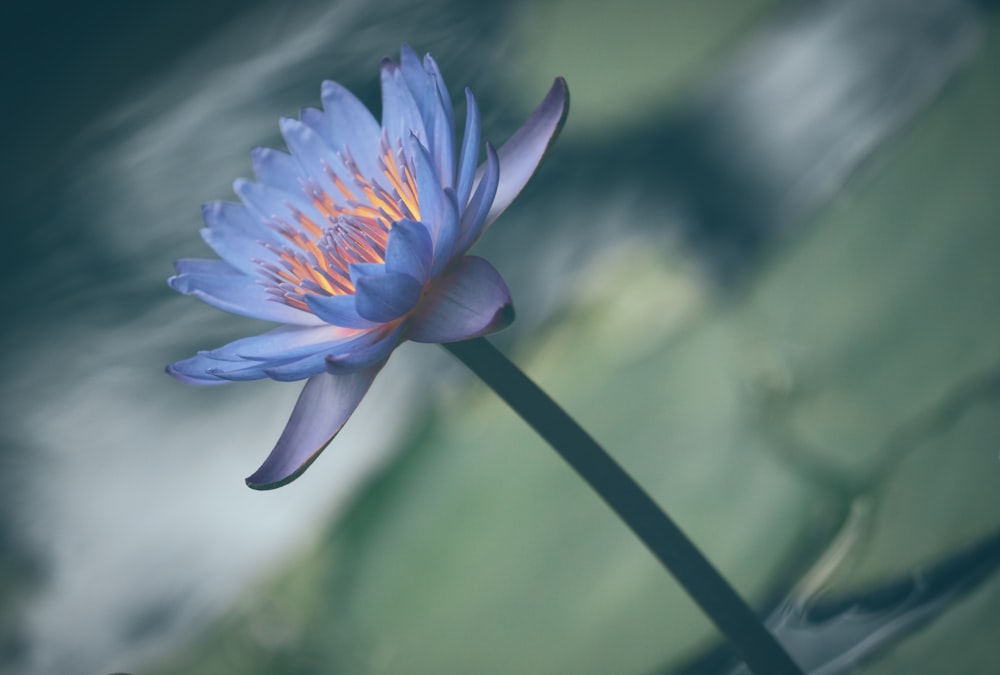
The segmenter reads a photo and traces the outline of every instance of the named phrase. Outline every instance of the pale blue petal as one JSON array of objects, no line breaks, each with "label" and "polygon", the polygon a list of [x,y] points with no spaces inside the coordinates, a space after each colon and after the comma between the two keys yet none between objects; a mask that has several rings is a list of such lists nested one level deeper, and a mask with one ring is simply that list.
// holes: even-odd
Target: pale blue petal
[{"label": "pale blue petal", "polygon": [[382,275],[376,275],[360,278],[356,285],[356,306],[358,314],[364,318],[377,322],[388,322],[400,317],[415,306],[420,297],[423,287],[422,283],[410,276],[405,274],[387,272]]},{"label": "pale blue petal", "polygon": [[269,489],[278,487],[292,481],[304,471],[334,437],[357,407],[384,363],[379,363],[347,375],[337,376],[324,372],[312,377],[306,384],[295,406],[290,419],[276,445],[260,468],[246,480],[247,486],[257,489]]},{"label": "pale blue petal", "polygon": [[422,223],[405,219],[394,223],[389,233],[386,249],[386,256],[384,268],[386,272],[405,274],[415,279],[422,284],[429,278],[433,251],[431,239],[426,226]]},{"label": "pale blue petal", "polygon": [[[186,271],[168,279],[168,284],[175,290],[184,294],[192,295],[215,307],[232,313],[264,320],[299,325],[317,325],[323,322],[314,315],[294,308],[274,299],[263,286],[250,277],[243,274],[197,273]],[[222,263],[222,261],[205,261]]]},{"label": "pale blue petal", "polygon": [[478,107],[474,97],[470,90],[466,87],[465,92],[467,105],[466,112],[465,129],[460,153],[456,194],[460,209],[464,210],[470,198],[476,175],[476,168],[478,164],[480,137],[480,127]]},{"label": "pale blue petal", "polygon": [[251,160],[254,172],[258,182],[270,185],[284,191],[293,193],[301,191],[300,177],[302,173],[301,169],[295,160],[288,154],[270,148],[258,147],[251,150]]},{"label": "pale blue petal", "polygon": [[500,163],[500,180],[492,206],[482,226],[487,227],[510,205],[530,178],[564,121],[568,108],[568,90],[565,80],[561,77],[556,79],[547,95],[528,119],[503,145],[498,152]]},{"label": "pale blue petal", "polygon": [[443,209],[438,231],[438,239],[434,246],[432,266],[430,276],[437,277],[452,260],[459,233],[459,212],[456,195],[453,189],[445,188],[444,193]]},{"label": "pale blue petal", "polygon": [[416,342],[433,343],[453,342],[480,336],[501,330],[513,321],[514,313],[508,288],[497,270],[484,259],[474,256],[467,256],[462,258],[440,278],[435,280],[409,320],[406,337]]},{"label": "pale blue petal", "polygon": [[456,251],[464,253],[479,237],[485,226],[485,220],[493,202],[501,178],[498,156],[488,142],[486,146],[487,158],[483,175],[466,209],[462,215],[459,226],[459,239],[456,245]]},{"label": "pale blue petal", "polygon": [[258,361],[288,360],[310,355],[321,351],[326,352],[357,339],[365,333],[356,329],[350,329],[324,324],[319,326],[300,327],[296,326],[283,326],[259,335],[240,339],[210,351],[209,356],[221,359],[238,359]]},{"label": "pale blue petal", "polygon": [[400,342],[404,326],[400,325],[389,333],[366,345],[350,349],[341,350],[335,354],[326,355],[326,367],[329,372],[336,374],[346,374],[385,360]]},{"label": "pale blue petal", "polygon": [[379,325],[362,317],[358,313],[354,295],[323,296],[311,294],[305,294],[304,298],[310,308],[318,318],[332,325],[347,328],[368,329]]},{"label": "pale blue petal", "polygon": [[381,133],[380,126],[369,110],[347,89],[333,81],[324,81],[322,87],[322,98],[324,110],[325,126],[320,132],[335,151],[342,151],[346,148],[358,166],[364,178],[371,178],[381,173],[377,163]]},{"label": "pale blue petal", "polygon": [[427,135],[419,109],[399,67],[388,58],[382,61],[381,72],[382,98],[382,126],[393,146],[396,141],[408,139],[411,133],[415,134],[422,142],[426,143]]}]

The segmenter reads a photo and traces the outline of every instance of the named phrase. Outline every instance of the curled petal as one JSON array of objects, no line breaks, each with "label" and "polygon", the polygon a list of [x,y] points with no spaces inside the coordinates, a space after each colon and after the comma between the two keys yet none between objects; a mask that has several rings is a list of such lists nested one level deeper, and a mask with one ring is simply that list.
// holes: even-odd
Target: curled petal
[{"label": "curled petal", "polygon": [[487,158],[482,177],[465,211],[462,215],[459,227],[460,231],[460,238],[457,244],[457,251],[464,252],[476,241],[486,225],[486,217],[490,210],[496,194],[500,179],[500,168],[498,155],[488,142],[486,146]]},{"label": "curled petal", "polygon": [[374,322],[388,322],[400,317],[414,307],[419,299],[423,288],[423,284],[407,274],[387,272],[382,275],[374,275],[358,278],[355,297],[357,311],[360,316]]},{"label": "curled petal", "polygon": [[478,108],[474,97],[470,90],[466,87],[465,92],[467,106],[466,111],[465,129],[460,154],[457,187],[458,204],[464,208],[470,197],[476,174],[476,167],[478,163],[480,136],[480,125]]},{"label": "curled petal", "polygon": [[348,328],[368,329],[373,328],[378,324],[359,315],[357,310],[355,296],[351,295],[322,296],[307,294],[305,300],[312,312],[321,320],[332,325]]},{"label": "curled petal", "polygon": [[385,360],[399,343],[403,328],[402,323],[395,329],[367,344],[350,349],[341,350],[337,353],[327,355],[325,359],[327,371],[336,374],[347,374]]},{"label": "curled petal", "polygon": [[210,386],[229,383],[229,381],[212,374],[208,373],[209,368],[214,367],[216,361],[202,352],[197,355],[171,364],[166,367],[166,373],[179,380],[186,383],[201,386]]},{"label": "curled petal", "polygon": [[404,219],[395,223],[389,233],[386,249],[385,270],[392,273],[400,273],[408,275],[423,283],[429,276],[432,257],[433,253],[431,239],[426,227],[420,222]]},{"label": "curled petal", "polygon": [[[314,315],[273,300],[264,287],[258,284],[253,278],[235,271],[230,272],[219,266],[219,272],[196,271],[189,264],[195,261],[178,261],[178,274],[168,279],[169,286],[180,293],[194,296],[213,306],[232,313],[275,322],[299,325],[318,325],[322,321]],[[233,270],[221,261],[198,261],[204,263],[217,263]]]},{"label": "curled petal", "polygon": [[454,342],[484,335],[503,329],[513,321],[514,313],[508,288],[497,270],[484,259],[474,256],[465,256],[458,261],[433,283],[410,320],[407,331],[407,338],[416,342],[433,343]]},{"label": "curled petal", "polygon": [[385,362],[381,362],[346,375],[337,376],[324,372],[310,378],[301,393],[287,425],[274,448],[259,469],[246,479],[247,486],[260,490],[277,488],[297,478],[316,458],[325,446],[333,439],[356,408]]},{"label": "curled petal", "polygon": [[505,210],[521,191],[537,167],[540,161],[565,119],[568,108],[568,90],[565,80],[559,76],[554,82],[547,95],[528,119],[506,142],[498,151],[500,166],[500,180],[492,206],[484,222],[484,227],[488,226]]},{"label": "curled petal", "polygon": [[255,175],[260,183],[267,184],[287,192],[297,192],[301,190],[298,178],[301,172],[297,163],[293,157],[285,153],[270,148],[256,147],[251,152],[251,160]]}]

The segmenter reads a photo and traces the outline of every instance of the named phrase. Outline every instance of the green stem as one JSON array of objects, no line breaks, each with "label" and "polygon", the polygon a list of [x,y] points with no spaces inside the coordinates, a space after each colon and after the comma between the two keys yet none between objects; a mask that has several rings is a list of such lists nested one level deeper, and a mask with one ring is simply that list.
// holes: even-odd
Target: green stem
[{"label": "green stem", "polygon": [[752,671],[758,675],[804,675],[751,609],[671,519],[635,481],[575,422],[546,394],[484,337],[470,340],[442,345],[475,373],[559,453],[568,464],[597,492],[669,571],[729,641]]}]

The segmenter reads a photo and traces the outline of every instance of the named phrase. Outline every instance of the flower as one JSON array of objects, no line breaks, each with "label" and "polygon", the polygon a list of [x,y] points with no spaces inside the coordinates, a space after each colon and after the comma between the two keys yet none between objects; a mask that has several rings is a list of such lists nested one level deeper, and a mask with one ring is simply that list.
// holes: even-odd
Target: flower
[{"label": "flower", "polygon": [[281,119],[280,127],[290,153],[257,147],[251,154],[257,181],[237,180],[233,188],[243,203],[215,202],[203,206],[203,239],[221,259],[179,259],[169,286],[228,312],[285,324],[260,335],[244,338],[167,366],[167,373],[187,383],[206,385],[267,378],[283,381],[308,380],[277,443],[260,468],[245,480],[255,490],[282,486],[300,475],[339,431],[360,402],[394,348],[404,341],[446,343],[481,336],[504,328],[514,319],[508,287],[491,263],[465,253],[524,187],[560,126],[567,109],[568,91],[560,77],[522,127],[497,151],[486,143],[484,164],[476,170],[480,149],[480,120],[475,100],[467,88],[465,127],[460,147],[456,147],[453,108],[438,67],[428,53],[422,60],[404,44],[399,65],[387,58],[381,65],[382,125],[354,95],[332,81],[322,83],[323,110],[304,108],[299,120]]}]

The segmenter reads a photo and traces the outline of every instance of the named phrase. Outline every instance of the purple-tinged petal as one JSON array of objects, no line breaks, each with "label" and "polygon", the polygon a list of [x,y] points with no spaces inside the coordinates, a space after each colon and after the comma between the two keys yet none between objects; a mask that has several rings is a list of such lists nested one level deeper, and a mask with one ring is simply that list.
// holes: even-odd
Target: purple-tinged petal
[{"label": "purple-tinged petal", "polygon": [[327,371],[336,374],[344,374],[368,367],[373,364],[384,361],[400,342],[403,329],[403,324],[367,345],[341,350],[336,353],[328,354],[325,358]]},{"label": "purple-tinged petal", "polygon": [[178,276],[188,275],[199,276],[246,277],[243,273],[223,260],[185,258],[174,261],[174,267]]},{"label": "purple-tinged petal", "polygon": [[314,460],[339,431],[361,401],[383,364],[379,363],[347,375],[337,376],[324,372],[310,378],[299,397],[290,419],[276,445],[259,469],[245,480],[248,486],[255,489],[270,489],[279,487],[297,478]]},{"label": "purple-tinged petal", "polygon": [[173,377],[183,382],[200,386],[211,386],[229,383],[229,381],[208,373],[208,369],[215,366],[215,361],[202,352],[195,356],[172,363],[166,367],[166,372]]},{"label": "purple-tinged petal", "polygon": [[302,226],[296,218],[296,211],[305,215],[314,223],[319,224],[325,221],[308,199],[302,189],[295,193],[284,191],[272,186],[237,178],[233,185],[234,190],[252,214],[265,223],[272,224],[276,221],[302,231]]},{"label": "purple-tinged petal", "polygon": [[273,250],[267,247],[264,241],[251,239],[241,234],[229,233],[212,228],[201,228],[200,234],[207,245],[227,263],[245,275],[256,276],[260,270],[257,260],[262,260],[273,263],[278,259]]},{"label": "purple-tinged petal", "polygon": [[513,321],[514,314],[509,291],[499,272],[484,259],[474,256],[465,256],[433,283],[408,323],[407,338],[416,342],[431,343],[454,342],[480,336],[503,329]]},{"label": "purple-tinged petal", "polygon": [[299,179],[302,171],[295,159],[287,154],[270,148],[258,147],[251,150],[251,160],[254,172],[258,182],[272,186],[287,192],[301,192],[301,185]]},{"label": "purple-tinged petal", "polygon": [[459,210],[456,195],[452,188],[445,188],[444,195],[442,214],[438,230],[438,239],[434,245],[432,265],[430,274],[431,278],[438,277],[452,260],[459,233]]},{"label": "purple-tinged petal", "polygon": [[415,306],[421,295],[423,283],[406,274],[386,272],[382,275],[375,275],[358,278],[355,296],[357,313],[364,318],[377,322],[388,322],[400,317]]},{"label": "purple-tinged petal", "polygon": [[324,109],[325,125],[320,132],[334,150],[340,152],[346,148],[362,172],[363,177],[369,178],[381,174],[376,160],[379,156],[380,126],[369,110],[349,91],[338,83],[331,81],[324,81],[322,85],[322,100]]},{"label": "purple-tinged petal", "polygon": [[350,263],[348,270],[352,285],[356,287],[359,279],[369,276],[380,276],[386,274],[386,266],[382,263]]},{"label": "purple-tinged petal", "polygon": [[433,83],[429,81],[420,59],[414,50],[407,44],[403,44],[401,48],[400,70],[407,86],[411,93],[425,122],[429,119],[427,115],[429,107],[428,95],[433,91]]},{"label": "purple-tinged petal", "polygon": [[[341,172],[341,181],[350,178],[346,173],[341,162],[320,135],[310,127],[297,120],[283,117],[279,123],[282,134],[291,153],[300,168],[299,172],[310,180],[332,198],[337,199],[342,197],[330,177],[330,171]],[[301,186],[299,192],[304,191]]]},{"label": "purple-tinged petal", "polygon": [[431,158],[426,149],[414,135],[409,138],[409,154],[414,168],[420,214],[420,219],[427,227],[436,248],[439,239],[444,197],[442,186]]},{"label": "purple-tinged petal", "polygon": [[431,149],[435,164],[439,170],[439,177],[443,187],[455,187],[454,113],[449,93],[436,63],[429,53],[424,56],[424,68],[433,84],[433,102],[429,114],[433,120],[429,122],[425,118],[425,124],[431,134]]},{"label": "purple-tinged petal", "polygon": [[368,329],[373,328],[379,324],[368,320],[359,315],[354,295],[345,295],[325,296],[310,294],[305,294],[304,298],[309,307],[319,319],[329,324],[345,328]]},{"label": "purple-tinged petal", "polygon": [[482,227],[492,223],[515,199],[536,169],[540,161],[565,119],[568,108],[568,90],[565,80],[559,76],[554,82],[547,95],[528,119],[503,145],[498,152],[500,163],[500,182],[491,208]]},{"label": "purple-tinged petal", "polygon": [[456,246],[456,250],[463,253],[471,247],[479,237],[485,227],[486,217],[491,207],[501,178],[498,155],[488,142],[486,148],[487,158],[483,175],[466,209],[462,215],[459,226],[459,238]]},{"label": "purple-tinged petal", "polygon": [[181,293],[194,296],[215,307],[232,313],[275,322],[299,325],[319,325],[322,321],[314,315],[294,308],[276,300],[265,289],[252,278],[241,273],[231,274],[200,274],[184,272],[168,279],[168,284],[175,290]]},{"label": "purple-tinged petal", "polygon": [[309,378],[326,370],[326,353],[317,353],[293,360],[272,365],[262,364],[263,370],[267,377],[277,381],[290,382]]},{"label": "purple-tinged petal", "polygon": [[231,202],[218,201],[206,203],[202,207],[202,216],[207,228],[221,237],[228,238],[243,238],[253,241],[264,241],[275,244],[283,243],[281,237],[270,227],[263,224],[261,220],[250,213],[246,206]]},{"label": "purple-tinged petal", "polygon": [[365,335],[363,331],[325,324],[318,326],[301,327],[297,326],[283,326],[259,335],[240,339],[210,351],[208,355],[218,359],[238,359],[256,361],[266,361],[296,359],[322,351],[325,353],[341,344],[355,340],[360,336]]},{"label": "purple-tinged petal", "polygon": [[478,163],[480,136],[480,127],[478,107],[474,97],[470,90],[466,87],[465,92],[467,105],[466,112],[465,129],[460,154],[457,185],[457,197],[460,208],[464,209],[468,203],[476,177],[476,168]]},{"label": "purple-tinged petal", "polygon": [[382,102],[382,126],[394,148],[397,140],[406,140],[412,132],[423,142],[427,142],[427,135],[419,108],[398,66],[389,59],[384,59],[381,68]]},{"label": "purple-tinged petal", "polygon": [[433,252],[433,246],[426,226],[422,223],[405,219],[395,222],[390,230],[387,243],[384,268],[387,273],[402,273],[414,278],[422,284],[429,277]]}]

